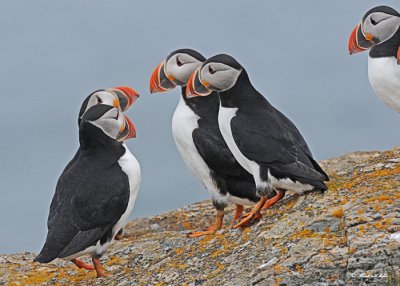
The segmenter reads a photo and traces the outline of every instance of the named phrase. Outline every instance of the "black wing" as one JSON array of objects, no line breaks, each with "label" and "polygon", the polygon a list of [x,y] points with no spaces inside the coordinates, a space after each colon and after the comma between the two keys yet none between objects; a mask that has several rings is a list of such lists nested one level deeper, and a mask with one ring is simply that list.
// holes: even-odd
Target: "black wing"
[{"label": "black wing", "polygon": [[327,180],[326,174],[320,172],[315,169],[310,151],[302,136],[290,120],[272,107],[267,109],[261,109],[254,108],[251,113],[238,111],[236,116],[231,120],[231,125],[233,137],[240,151],[249,159],[261,164],[265,164],[273,168],[282,173],[285,173],[297,177],[315,180]]},{"label": "black wing", "polygon": [[119,219],[126,210],[129,200],[130,191],[128,177],[121,169],[117,161],[114,166],[110,167],[105,171],[93,169],[93,175],[88,177],[80,182],[75,191],[72,199],[71,199],[73,219],[73,223],[79,230],[83,231],[114,223]]}]

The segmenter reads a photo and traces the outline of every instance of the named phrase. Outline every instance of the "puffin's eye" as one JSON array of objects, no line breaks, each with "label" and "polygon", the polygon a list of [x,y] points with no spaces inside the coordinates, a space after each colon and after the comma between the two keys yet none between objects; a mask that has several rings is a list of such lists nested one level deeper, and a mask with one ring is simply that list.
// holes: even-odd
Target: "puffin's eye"
[{"label": "puffin's eye", "polygon": [[216,72],[210,65],[209,67],[209,72],[210,74],[214,74]]},{"label": "puffin's eye", "polygon": [[376,25],[379,23],[377,22],[371,17],[370,20],[371,24],[375,26]]},{"label": "puffin's eye", "polygon": [[176,57],[176,62],[179,67],[183,65],[183,63],[178,59],[180,58]]},{"label": "puffin's eye", "polygon": [[96,96],[97,100],[98,105],[99,104],[103,103],[102,99],[98,96]]}]

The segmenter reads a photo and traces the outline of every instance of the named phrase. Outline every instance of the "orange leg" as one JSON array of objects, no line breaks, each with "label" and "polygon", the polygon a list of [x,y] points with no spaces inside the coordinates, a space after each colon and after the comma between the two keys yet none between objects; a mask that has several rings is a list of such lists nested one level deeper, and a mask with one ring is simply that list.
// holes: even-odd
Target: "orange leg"
[{"label": "orange leg", "polygon": [[213,234],[220,229],[221,229],[224,215],[224,210],[217,210],[216,220],[215,221],[214,225],[213,225],[205,230],[204,231],[194,232],[187,234],[187,237],[192,238],[198,237],[206,235]]},{"label": "orange leg", "polygon": [[104,273],[104,271],[102,267],[98,258],[92,257],[92,261],[97,274],[97,277],[108,277],[108,275]]},{"label": "orange leg", "polygon": [[114,239],[117,240],[121,240],[123,237],[123,229],[122,229],[115,235]]},{"label": "orange leg", "polygon": [[83,262],[82,260],[78,259],[72,259],[71,261],[79,268],[83,268],[87,270],[93,270],[95,269],[93,265],[90,265]]},{"label": "orange leg", "polygon": [[266,197],[261,197],[260,200],[253,208],[244,219],[243,219],[237,224],[232,228],[237,228],[243,226],[245,226],[248,222],[257,217],[259,218],[259,214],[261,217],[261,214],[259,213],[266,200]]},{"label": "orange leg", "polygon": [[232,224],[238,219],[241,217],[244,209],[243,205],[240,205],[236,204],[236,209],[234,217],[233,216]]},{"label": "orange leg", "polygon": [[277,193],[273,198],[267,200],[264,205],[263,204],[262,210],[266,209],[273,205],[277,202],[284,196],[285,192],[285,190],[279,189],[278,188]]}]

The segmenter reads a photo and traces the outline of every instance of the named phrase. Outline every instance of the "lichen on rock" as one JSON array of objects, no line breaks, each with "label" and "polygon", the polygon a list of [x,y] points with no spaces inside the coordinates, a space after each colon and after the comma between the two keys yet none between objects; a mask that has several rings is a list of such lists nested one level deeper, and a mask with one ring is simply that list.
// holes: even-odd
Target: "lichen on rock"
[{"label": "lichen on rock", "polygon": [[194,239],[186,238],[186,232],[205,228],[212,222],[215,214],[210,202],[206,201],[153,217],[133,220],[127,225],[124,239],[115,243],[102,259],[106,271],[112,275],[107,278],[96,278],[94,272],[78,269],[71,263],[60,260],[47,264],[32,263],[35,253],[26,253],[0,256],[0,285],[192,285],[400,285],[400,149],[383,152],[355,153],[322,162],[330,174],[329,190],[325,194],[311,192],[302,196],[288,195],[279,203],[267,211],[260,223],[243,230],[231,229],[229,225],[233,212],[233,207],[226,210],[225,227],[215,235]]}]

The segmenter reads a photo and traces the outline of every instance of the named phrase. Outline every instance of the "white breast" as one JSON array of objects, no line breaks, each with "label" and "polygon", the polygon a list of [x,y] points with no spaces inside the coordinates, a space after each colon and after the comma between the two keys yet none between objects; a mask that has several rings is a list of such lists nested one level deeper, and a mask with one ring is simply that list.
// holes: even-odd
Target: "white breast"
[{"label": "white breast", "polygon": [[259,169],[255,162],[248,159],[243,155],[237,146],[234,140],[231,128],[231,121],[236,115],[238,108],[228,108],[220,106],[218,117],[218,121],[221,133],[224,139],[230,150],[236,159],[242,167],[252,174],[254,173],[255,169]]},{"label": "white breast", "polygon": [[182,158],[190,171],[204,186],[211,194],[213,198],[222,201],[226,200],[221,196],[215,183],[210,174],[210,169],[199,154],[193,141],[192,133],[194,129],[198,128],[198,122],[199,117],[186,105],[185,101],[181,98],[174,113],[172,121],[172,132],[178,150]]},{"label": "white breast", "polygon": [[380,99],[386,103],[390,107],[400,113],[400,65],[397,64],[397,60],[393,57],[373,58],[369,57],[368,62],[368,71],[369,81],[373,89]]},{"label": "white breast", "polygon": [[129,216],[132,211],[136,200],[140,185],[141,179],[141,171],[140,166],[137,160],[133,155],[125,144],[122,144],[126,150],[125,154],[120,158],[118,162],[121,167],[122,171],[128,176],[130,191],[130,195],[128,205],[126,210],[117,223],[113,228],[113,235],[117,233],[120,229],[124,227],[127,221]]}]

